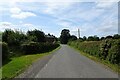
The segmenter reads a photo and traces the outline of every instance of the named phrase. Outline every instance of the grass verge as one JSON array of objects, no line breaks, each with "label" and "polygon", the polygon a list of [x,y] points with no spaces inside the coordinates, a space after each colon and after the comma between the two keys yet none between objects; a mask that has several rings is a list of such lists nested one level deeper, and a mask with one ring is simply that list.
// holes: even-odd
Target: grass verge
[{"label": "grass verge", "polygon": [[108,69],[108,68],[114,72],[116,73],[120,73],[120,66],[119,66],[116,64],[112,64],[108,61],[99,59],[99,58],[91,55],[83,52],[76,48],[77,47],[69,46],[72,48],[76,50],[81,54],[91,59],[91,60],[95,60],[94,61],[103,65],[104,65],[104,67]]},{"label": "grass verge", "polygon": [[22,72],[35,61],[42,57],[50,54],[54,52],[60,48],[60,45],[59,47],[50,52],[37,54],[29,55],[25,55],[20,57],[12,58],[12,60],[7,64],[3,66],[0,70],[2,69],[2,78],[6,79],[9,78],[13,78],[18,75]]}]

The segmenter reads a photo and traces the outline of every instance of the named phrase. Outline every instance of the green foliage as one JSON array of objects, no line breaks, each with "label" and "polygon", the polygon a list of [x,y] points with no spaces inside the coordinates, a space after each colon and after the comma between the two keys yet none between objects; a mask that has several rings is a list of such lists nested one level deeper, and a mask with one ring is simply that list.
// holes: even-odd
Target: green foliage
[{"label": "green foliage", "polygon": [[22,32],[10,30],[11,29],[7,29],[3,32],[2,37],[2,41],[6,42],[6,44],[7,42],[9,46],[19,45],[26,40],[26,37]]},{"label": "green foliage", "polygon": [[67,44],[68,41],[70,37],[70,33],[68,32],[71,32],[67,29],[63,29],[61,32],[60,41],[62,44]]},{"label": "green foliage", "polygon": [[98,38],[95,34],[95,36],[89,36],[87,40],[88,41],[99,41],[99,36]]},{"label": "green foliage", "polygon": [[77,38],[75,35],[71,35],[69,41],[73,41],[78,39]]},{"label": "green foliage", "polygon": [[28,42],[30,43],[22,44],[21,47],[22,51],[26,54],[33,54],[46,52],[50,51],[58,47],[60,45],[58,44],[44,43],[32,42]]},{"label": "green foliage", "polygon": [[77,37],[74,35],[70,35],[70,31],[68,29],[64,29],[61,31],[60,40],[61,44],[67,44],[69,42],[67,41],[72,41],[77,40]]},{"label": "green foliage", "polygon": [[83,41],[87,40],[86,36],[83,36]]},{"label": "green foliage", "polygon": [[76,42],[72,42],[72,46],[73,45],[82,51],[92,55],[98,56],[97,53],[99,53],[99,46],[100,42],[94,41],[85,42],[87,41],[83,42],[80,42],[78,41]]},{"label": "green foliage", "polygon": [[100,40],[104,40],[105,38],[106,37],[101,37]]},{"label": "green foliage", "polygon": [[111,44],[109,40],[110,39],[106,39],[105,41],[104,39],[100,45],[100,52],[99,56],[100,58],[105,60],[108,55],[108,51],[111,46]]},{"label": "green foliage", "polygon": [[35,29],[36,30],[30,31],[28,31],[27,34],[31,41],[40,42],[45,42],[45,36],[44,32],[40,31]]},{"label": "green foliage", "polygon": [[55,43],[56,44],[48,43],[44,43],[42,47],[42,52],[47,52],[51,51],[56,48],[60,46],[59,44]]},{"label": "green foliage", "polygon": [[70,45],[77,48],[82,51],[93,56],[95,56],[103,60],[106,60],[113,64],[120,64],[120,57],[119,59],[120,55],[120,39],[104,39],[106,40],[98,41],[87,41],[81,42],[77,40],[78,41],[72,41],[68,43]]},{"label": "green foliage", "polygon": [[104,38],[106,39],[113,39],[113,36],[109,35]]},{"label": "green foliage", "polygon": [[21,49],[24,53],[29,54],[38,53],[39,48],[39,44],[36,42],[30,42],[26,44],[23,44],[21,45]]},{"label": "green foliage", "polygon": [[10,80],[8,79],[13,78],[19,75],[19,73],[20,75],[22,71],[23,73],[24,69],[25,71],[27,67],[28,69],[28,65],[29,66],[35,61],[43,57],[44,56],[48,55],[52,53],[58,49],[60,49],[58,48],[54,50],[53,50],[50,52],[45,53],[41,54],[35,54],[29,55],[25,55],[18,57],[11,58],[11,61],[7,64],[2,67],[2,79],[5,80]]},{"label": "green foliage", "polygon": [[8,61],[9,57],[9,52],[7,43],[3,42],[0,42],[0,46],[2,46],[2,62],[3,64],[7,62],[5,61]]},{"label": "green foliage", "polygon": [[120,35],[119,34],[115,34],[113,37],[113,39],[120,39]]},{"label": "green foliage", "polygon": [[[5,59],[18,56],[21,56],[25,54],[31,54],[38,53],[47,52],[52,50],[58,47],[60,45],[54,44],[50,44],[49,41],[51,40],[46,41],[46,37],[44,33],[44,32],[37,30],[36,29],[31,31],[28,31],[27,34],[24,33],[20,31],[15,30],[17,31],[15,31],[10,29],[6,29],[2,34],[2,41],[6,43],[7,44],[8,44],[9,52],[7,54],[9,55],[4,54],[3,56],[4,56],[3,58]],[[56,37],[52,35],[50,37],[52,36],[54,41],[52,42],[50,43],[54,43],[53,42],[56,43],[55,38],[56,40]],[[45,42],[49,42],[47,43]]]},{"label": "green foliage", "polygon": [[107,57],[107,61],[108,60],[112,63],[116,64],[120,64],[120,39],[116,40],[112,40],[111,43],[111,47],[108,52],[109,53]]},{"label": "green foliage", "polygon": [[46,55],[50,54],[51,53],[46,53],[44,54],[38,54],[30,55],[26,55],[19,57],[12,58],[12,60],[7,64],[2,67],[2,76],[3,80],[10,80],[8,79],[13,78],[19,74],[24,70],[30,65],[33,64],[31,63],[38,59]]}]

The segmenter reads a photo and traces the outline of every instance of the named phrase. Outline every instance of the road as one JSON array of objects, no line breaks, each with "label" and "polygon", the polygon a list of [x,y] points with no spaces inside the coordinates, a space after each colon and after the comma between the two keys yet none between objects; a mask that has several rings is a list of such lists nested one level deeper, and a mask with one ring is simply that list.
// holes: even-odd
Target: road
[{"label": "road", "polygon": [[[61,45],[61,48],[57,51],[55,53],[44,66],[40,69],[39,67],[35,68],[36,71],[38,71],[36,75],[34,75],[34,78],[118,78],[118,75],[110,70],[111,69],[104,68],[106,67],[102,65],[98,63],[97,63],[90,59],[82,55],[78,52],[66,45]],[[27,75],[30,76],[30,75],[31,74]],[[34,74],[34,69],[33,72]]]},{"label": "road", "polygon": [[62,48],[56,52],[58,53],[54,55],[49,61],[44,68],[43,67],[35,77],[38,78],[118,78],[118,75],[114,73],[109,70],[104,68],[105,67],[93,61],[82,55],[68,46],[66,45],[62,45]]}]

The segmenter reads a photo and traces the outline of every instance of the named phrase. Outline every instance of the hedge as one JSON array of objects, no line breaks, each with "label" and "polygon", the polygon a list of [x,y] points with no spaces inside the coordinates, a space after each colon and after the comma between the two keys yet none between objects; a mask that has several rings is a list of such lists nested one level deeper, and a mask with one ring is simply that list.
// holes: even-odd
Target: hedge
[{"label": "hedge", "polygon": [[22,51],[26,54],[31,54],[42,53],[50,51],[58,47],[60,45],[58,44],[44,43],[33,42],[29,42],[29,43],[22,44],[21,47],[21,51]]},{"label": "hedge", "polygon": [[70,45],[77,48],[82,51],[93,56],[95,56],[101,59],[109,61],[111,63],[116,64],[120,64],[120,57],[119,59],[120,55],[120,39],[105,39],[107,40],[97,41],[86,41],[82,42],[78,41],[72,41],[68,43]]},{"label": "hedge", "polygon": [[2,64],[3,64],[9,59],[9,55],[8,44],[4,42],[0,42],[0,46],[2,46]]},{"label": "hedge", "polygon": [[120,64],[120,39],[115,39],[117,40],[113,40],[109,41],[109,44],[111,44],[111,48],[109,48],[107,58],[106,56],[107,60],[108,60],[112,63],[116,64],[114,63],[119,64]]}]

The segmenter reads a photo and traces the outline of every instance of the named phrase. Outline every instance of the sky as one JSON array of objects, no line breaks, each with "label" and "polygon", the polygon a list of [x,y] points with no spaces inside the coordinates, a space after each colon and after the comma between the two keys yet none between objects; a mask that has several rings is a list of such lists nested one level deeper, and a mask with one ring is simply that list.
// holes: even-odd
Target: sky
[{"label": "sky", "polygon": [[63,29],[69,29],[71,35],[75,35],[78,36],[78,29],[80,29],[80,35],[81,37],[86,36],[92,36],[96,35],[100,37],[109,35],[113,35],[118,33],[118,0],[108,0],[110,1],[104,0],[62,0],[64,1],[56,0],[29,0],[29,3],[28,1],[20,0],[12,0],[8,1],[4,0],[5,1],[0,1],[0,31],[4,31],[6,29],[21,30],[19,31],[27,32],[28,30],[32,30],[37,29],[42,31],[46,34],[50,33],[51,34],[56,35],[54,36],[59,37]]}]

